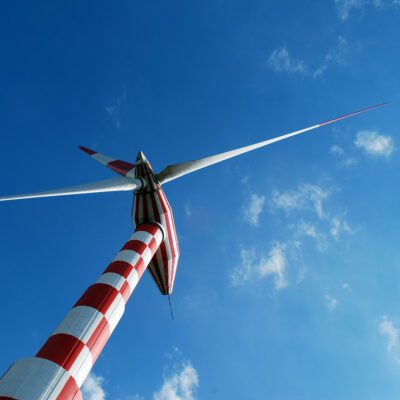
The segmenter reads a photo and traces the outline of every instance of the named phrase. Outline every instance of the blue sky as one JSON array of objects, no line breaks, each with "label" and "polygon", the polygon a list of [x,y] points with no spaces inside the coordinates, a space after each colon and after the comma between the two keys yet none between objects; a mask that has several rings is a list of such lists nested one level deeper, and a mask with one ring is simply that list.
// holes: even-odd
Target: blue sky
[{"label": "blue sky", "polygon": [[[400,66],[400,4],[397,0],[251,1],[173,2],[3,2],[0,7],[0,48],[1,52],[0,97],[1,132],[0,163],[3,195],[28,192],[105,179],[114,175],[75,149],[80,144],[128,161],[142,149],[158,172],[168,164],[197,158],[259,141],[387,100],[388,106],[229,161],[164,185],[173,209],[180,241],[181,257],[173,298],[176,319],[171,321],[167,300],[160,296],[149,275],[145,275],[127,307],[127,311],[99,359],[86,386],[87,400],[298,399],[395,400],[400,390],[400,283],[398,141]],[[1,204],[2,326],[0,333],[0,371],[4,371],[14,360],[35,354],[78,297],[101,273],[132,232],[130,217],[132,196],[126,192]]]}]

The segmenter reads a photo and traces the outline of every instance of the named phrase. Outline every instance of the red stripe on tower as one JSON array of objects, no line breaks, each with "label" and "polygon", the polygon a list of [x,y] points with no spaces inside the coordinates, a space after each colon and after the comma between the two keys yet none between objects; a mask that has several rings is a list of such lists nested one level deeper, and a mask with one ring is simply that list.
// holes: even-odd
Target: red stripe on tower
[{"label": "red stripe on tower", "polygon": [[64,334],[57,334],[50,337],[36,355],[36,357],[43,358],[53,362],[64,368],[68,372],[75,362],[85,345],[78,339],[76,337]]},{"label": "red stripe on tower", "polygon": [[110,328],[106,318],[103,318],[88,341],[86,346],[90,349],[93,359],[93,363],[96,361],[107,341],[111,334]]},{"label": "red stripe on tower", "polygon": [[118,274],[124,277],[124,278],[128,278],[129,275],[134,268],[132,265],[127,262],[123,261],[113,261],[104,272],[110,272]]},{"label": "red stripe on tower", "polygon": [[74,379],[71,377],[67,382],[64,387],[60,393],[57,397],[57,400],[83,400],[82,394]]},{"label": "red stripe on tower", "polygon": [[75,307],[80,306],[86,306],[94,308],[104,314],[106,313],[119,293],[117,290],[111,286],[106,284],[97,283],[88,288],[81,298],[78,301],[75,305]]}]

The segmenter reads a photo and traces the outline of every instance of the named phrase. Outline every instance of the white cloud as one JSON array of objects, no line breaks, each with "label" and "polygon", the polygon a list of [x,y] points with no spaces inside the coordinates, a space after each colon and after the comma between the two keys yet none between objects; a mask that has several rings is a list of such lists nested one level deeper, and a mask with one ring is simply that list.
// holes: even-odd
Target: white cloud
[{"label": "white cloud", "polygon": [[[318,230],[315,225],[301,221],[296,227],[296,236],[307,236],[312,238],[316,240],[317,247],[320,252],[325,251],[328,247],[329,242],[327,236],[323,233]],[[348,222],[341,217],[335,216],[329,220],[330,227],[329,230],[330,235],[337,241],[341,239],[344,234],[350,235],[356,233],[351,227]]]},{"label": "white cloud", "polygon": [[281,289],[287,286],[287,282],[285,278],[286,262],[287,264],[285,253],[285,245],[278,243],[277,242],[271,250],[267,258],[262,257],[260,261],[259,268],[259,274],[261,278],[268,277],[266,276],[273,275],[274,283],[277,290]]},{"label": "white cloud", "polygon": [[[197,372],[190,362],[185,362],[182,365],[180,370],[173,374],[165,378],[161,388],[157,391],[153,393],[152,400],[195,400],[196,398],[195,394],[199,384],[199,377]],[[105,382],[103,377],[91,373],[87,378],[82,387],[82,392],[85,400],[106,400],[107,396],[103,387]],[[128,400],[145,400],[142,396],[136,394],[124,398]]]},{"label": "white cloud", "polygon": [[356,164],[358,162],[356,158],[348,156],[342,147],[341,147],[337,145],[332,145],[329,152],[340,160],[340,165],[344,166],[345,167],[349,167]]},{"label": "white cloud", "polygon": [[302,210],[309,209],[313,211],[320,219],[324,219],[326,216],[323,207],[323,202],[330,195],[330,191],[316,185],[308,184],[304,184],[299,186],[297,190],[291,190],[284,192],[274,191],[272,195],[272,208],[281,209],[289,213],[295,210]]},{"label": "white cloud", "polygon": [[267,62],[268,66],[278,72],[285,72],[294,74],[295,73],[305,73],[306,67],[305,69],[305,64],[301,61],[293,58],[285,47],[281,47],[283,48],[278,48],[273,51],[269,58]]},{"label": "white cloud", "polygon": [[339,36],[337,44],[326,54],[324,60],[320,66],[313,71],[313,77],[316,78],[322,76],[328,68],[332,65],[340,65],[342,66],[346,64],[346,57],[349,50],[348,40],[342,36]]},{"label": "white cloud", "polygon": [[91,373],[87,378],[82,386],[82,390],[85,400],[106,400],[106,394],[103,388],[104,380],[101,376],[98,376],[93,373]]},{"label": "white cloud", "polygon": [[241,264],[232,271],[230,275],[230,279],[233,286],[240,286],[246,283],[254,277],[256,269],[258,269],[254,266],[256,259],[256,251],[254,247],[249,248],[243,248],[240,253]]},{"label": "white cloud", "polygon": [[[242,248],[240,256],[242,262],[230,272],[230,281],[233,286],[241,286],[248,282],[259,281],[267,277],[272,277],[276,291],[288,286],[288,273],[287,268],[288,262],[295,262],[296,267],[301,268],[303,238],[307,237],[314,240],[319,251],[325,251],[332,239],[339,240],[346,234],[351,234],[355,233],[350,224],[344,217],[345,213],[329,209],[327,200],[335,190],[314,184],[307,183],[299,185],[296,189],[282,190],[273,190],[268,204],[270,211],[274,214],[282,210],[288,219],[282,223],[292,231],[286,232],[286,239],[284,243],[274,242],[267,253],[258,253],[254,247]],[[291,213],[296,213],[293,219]],[[303,279],[302,275],[299,280]]]},{"label": "white cloud", "polygon": [[[327,207],[326,201],[335,190],[328,188],[313,184],[302,184],[295,189],[283,191],[274,190],[269,203],[270,210],[274,213],[279,210],[283,210],[288,218],[293,212],[297,212],[296,216],[301,218],[294,223],[290,223],[289,226],[293,232],[294,238],[299,240],[303,237],[309,237],[314,239],[319,251],[324,251],[328,248],[330,236],[338,241],[345,235],[353,234],[355,233],[350,224],[344,217],[345,213],[340,213]],[[338,147],[335,151],[341,153],[342,149]]]},{"label": "white cloud", "polygon": [[337,145],[332,145],[330,149],[330,153],[337,156],[344,156],[345,152],[344,152],[343,148]]},{"label": "white cloud", "polygon": [[347,282],[343,282],[342,287],[342,289],[346,291],[351,292],[351,287],[349,283]]},{"label": "white cloud", "polygon": [[192,215],[192,211],[190,206],[187,202],[185,205],[185,213],[187,217],[190,217]]},{"label": "white cloud", "polygon": [[346,38],[338,35],[337,42],[323,57],[322,61],[316,64],[314,68],[310,65],[307,65],[304,61],[293,58],[286,47],[275,48],[271,54],[267,61],[267,65],[272,69],[278,72],[285,72],[291,74],[300,74],[315,78],[321,77],[325,73],[327,69],[334,65],[338,65],[342,66],[346,65],[346,59],[349,52],[349,44]]},{"label": "white cloud", "polygon": [[356,146],[364,151],[365,153],[374,157],[389,157],[393,153],[394,149],[394,144],[391,136],[387,136],[383,135],[376,131],[363,130],[357,133],[356,138],[354,142]]},{"label": "white cloud", "polygon": [[335,0],[336,5],[339,18],[343,21],[347,20],[350,16],[350,14],[356,11],[363,12],[367,7],[378,9],[386,8],[391,7],[398,7],[400,4],[399,0]]},{"label": "white cloud", "polygon": [[363,9],[368,1],[369,0],[335,0],[335,2],[339,16],[339,18],[343,21],[345,21],[353,10],[357,10]]},{"label": "white cloud", "polygon": [[116,97],[114,104],[105,107],[105,109],[107,113],[110,117],[114,124],[116,128],[120,128],[122,121],[122,115],[126,107],[126,106],[127,93],[125,89],[122,94],[122,95]]},{"label": "white cloud", "polygon": [[338,304],[338,300],[334,298],[329,294],[326,294],[325,296],[326,304],[327,308],[331,311],[335,310]]},{"label": "white cloud", "polygon": [[301,222],[296,226],[295,225],[296,230],[295,232],[296,236],[304,236],[313,238],[316,242],[319,250],[322,251],[326,250],[327,246],[327,240],[325,235],[319,231],[315,225],[311,223],[303,221],[299,221]]},{"label": "white cloud", "polygon": [[340,35],[339,35],[337,40],[337,44],[329,51],[325,57],[325,63],[328,64],[335,63],[333,64],[344,65],[346,62],[346,55],[348,51],[349,44],[346,38]]},{"label": "white cloud", "polygon": [[242,249],[241,254],[241,265],[233,270],[230,276],[231,282],[233,286],[240,286],[252,280],[260,280],[272,276],[274,283],[275,290],[280,290],[288,285],[286,274],[287,258],[285,253],[287,245],[276,242],[272,247],[268,254],[257,257],[256,254],[255,248]]},{"label": "white cloud", "polygon": [[302,235],[311,237],[316,239],[318,236],[317,230],[315,226],[309,223],[302,221],[301,221],[297,227],[297,231],[299,235]]},{"label": "white cloud", "polygon": [[352,157],[346,157],[346,158],[342,160],[342,165],[345,167],[349,167],[354,165],[358,163],[358,160],[356,158]]},{"label": "white cloud", "polygon": [[170,376],[165,378],[162,386],[159,391],[155,392],[153,395],[153,400],[193,400],[196,398],[195,393],[199,385],[199,377],[197,372],[189,362],[182,366],[182,370]]},{"label": "white cloud", "polygon": [[387,339],[387,350],[394,358],[398,362],[400,362],[399,351],[399,337],[400,333],[399,329],[395,326],[394,322],[387,317],[388,316],[383,316],[379,325],[379,333]]},{"label": "white cloud", "polygon": [[260,195],[260,196],[254,193],[253,192],[250,196],[250,202],[244,209],[244,220],[250,224],[250,225],[255,226],[255,227],[259,225],[259,217],[263,209],[265,202],[265,196]]},{"label": "white cloud", "polygon": [[331,226],[330,228],[330,232],[334,239],[338,240],[343,233],[348,234],[353,234],[354,232],[352,228],[350,226],[347,221],[340,217],[337,217],[337,216],[332,218],[330,222]]}]

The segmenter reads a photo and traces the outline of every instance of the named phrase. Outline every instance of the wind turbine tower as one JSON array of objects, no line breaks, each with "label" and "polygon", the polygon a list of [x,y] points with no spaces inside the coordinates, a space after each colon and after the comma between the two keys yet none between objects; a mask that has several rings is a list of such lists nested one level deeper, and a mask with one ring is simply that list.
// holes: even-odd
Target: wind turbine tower
[{"label": "wind turbine tower", "polygon": [[138,154],[135,164],[111,158],[81,146],[81,149],[93,158],[119,174],[117,178],[68,188],[38,193],[14,196],[0,197],[1,201],[116,191],[135,191],[135,196],[132,217],[135,227],[134,232],[96,282],[87,289],[40,349],[35,356],[17,361],[7,370],[0,380],[0,400],[82,400],[82,394],[80,388],[125,311],[125,306],[146,269],[150,272],[161,293],[168,296],[172,295],[179,256],[179,250],[172,210],[162,187],[163,184],[195,171],[239,155],[364,112],[384,105],[380,104],[375,106],[293,132],[238,149],[192,161],[171,165],[156,175],[142,152]]}]

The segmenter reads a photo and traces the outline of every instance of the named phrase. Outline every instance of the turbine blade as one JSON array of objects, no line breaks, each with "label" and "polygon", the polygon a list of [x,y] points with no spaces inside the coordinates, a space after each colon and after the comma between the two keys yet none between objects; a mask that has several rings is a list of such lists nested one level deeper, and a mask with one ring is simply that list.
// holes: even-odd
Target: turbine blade
[{"label": "turbine blade", "polygon": [[84,184],[76,186],[53,190],[36,193],[0,197],[0,201],[5,201],[26,199],[61,196],[106,192],[119,191],[126,191],[133,190],[136,188],[141,187],[141,182],[138,180],[132,180],[120,177],[110,179],[92,183]]},{"label": "turbine blade", "polygon": [[116,159],[102,154],[87,148],[83,146],[79,146],[79,150],[80,149],[93,158],[97,161],[121,175],[130,178],[135,178],[135,165],[128,162]]},{"label": "turbine blade", "polygon": [[218,154],[196,160],[170,165],[158,174],[158,178],[161,184],[168,182],[195,171],[212,165],[228,159],[248,152],[271,144],[318,128],[338,121],[347,118],[354,116],[385,105],[387,103],[383,103],[370,107],[348,114],[299,130],[257,143],[233,150]]}]

